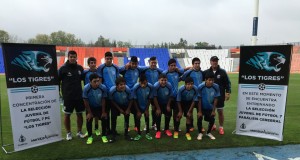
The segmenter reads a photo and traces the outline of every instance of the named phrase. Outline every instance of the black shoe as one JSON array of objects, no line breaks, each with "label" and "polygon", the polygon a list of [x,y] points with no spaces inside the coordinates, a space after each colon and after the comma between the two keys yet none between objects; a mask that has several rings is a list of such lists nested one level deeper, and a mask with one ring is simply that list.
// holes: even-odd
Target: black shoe
[{"label": "black shoe", "polygon": [[125,139],[128,141],[133,141],[134,139],[128,135],[125,135]]}]

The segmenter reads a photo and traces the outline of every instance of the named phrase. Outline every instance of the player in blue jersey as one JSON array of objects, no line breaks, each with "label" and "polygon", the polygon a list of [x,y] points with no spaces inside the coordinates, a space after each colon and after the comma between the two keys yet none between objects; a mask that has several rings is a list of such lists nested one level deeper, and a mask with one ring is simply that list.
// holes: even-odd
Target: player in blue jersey
[{"label": "player in blue jersey", "polygon": [[170,132],[169,127],[169,125],[172,114],[171,106],[171,102],[174,102],[175,97],[171,84],[167,81],[167,77],[165,74],[161,74],[159,77],[159,81],[154,84],[153,89],[154,87],[153,93],[153,97],[156,110],[156,119],[157,131],[155,137],[155,138],[160,139],[161,137],[161,114],[164,114],[165,118],[165,127],[164,129],[165,133],[171,133],[171,134],[167,134],[168,136],[172,136],[171,130]]},{"label": "player in blue jersey", "polygon": [[[181,77],[181,78],[183,81],[188,77],[189,77],[193,78],[194,84],[197,87],[202,83],[203,79],[203,75],[200,65],[201,62],[199,58],[197,57],[196,57],[192,59],[192,69],[190,69],[184,72],[184,73]],[[195,130],[194,129],[193,119],[193,115],[192,113],[191,122],[191,131]],[[195,106],[197,107],[196,104]]]},{"label": "player in blue jersey", "polygon": [[191,121],[190,120],[192,115],[192,111],[195,105],[195,101],[196,103],[198,101],[197,92],[197,88],[194,84],[193,86],[193,80],[191,77],[187,77],[185,81],[185,85],[183,85],[179,88],[176,100],[177,102],[178,107],[177,108],[174,112],[174,117],[173,115],[174,121],[174,125],[175,129],[174,134],[174,138],[178,138],[178,134],[180,122],[180,120],[182,116],[183,113],[186,118],[186,132],[185,137],[186,135],[187,140],[191,140],[190,129],[191,125]]},{"label": "player in blue jersey", "polygon": [[[220,89],[220,96],[218,100],[217,106],[217,110],[219,122],[219,134],[222,135],[224,134],[224,127],[223,129],[224,121],[224,109],[225,105],[224,101],[228,101],[230,97],[231,91],[231,83],[229,77],[224,69],[220,68],[219,63],[218,64],[219,58],[216,56],[212,56],[210,59],[210,61],[211,67],[203,72],[204,77],[206,73],[213,73],[214,75],[214,83],[218,84]],[[212,130],[216,129],[216,125],[214,125]]]},{"label": "player in blue jersey", "polygon": [[[97,59],[93,57],[89,57],[87,61],[89,68],[89,69],[84,70],[83,74],[84,78],[84,85],[86,85],[90,83],[90,79],[89,78],[91,74],[93,74],[97,72],[96,60]],[[95,134],[98,136],[100,136],[101,132],[100,133],[99,126],[98,121],[99,121],[98,117],[94,117],[95,121]],[[86,131],[85,136],[88,136],[88,132],[87,133]]]},{"label": "player in blue jersey", "polygon": [[[163,70],[159,68],[157,68],[157,62],[158,64],[156,57],[151,57],[149,60],[149,66],[141,67],[142,70],[141,74],[145,74],[147,79],[150,84],[154,85],[158,80],[159,75],[163,72]],[[154,129],[156,128],[155,121],[155,106],[153,102],[154,101],[151,101],[152,111],[151,110],[152,120],[152,128]]]},{"label": "player in blue jersey", "polygon": [[[184,73],[184,70],[182,69],[177,69],[176,64],[176,60],[174,59],[170,59],[168,62],[168,70],[166,70],[163,72],[167,77],[168,82],[170,83],[172,87],[172,91],[175,97],[177,96],[178,88],[178,84],[180,80],[180,76]],[[176,106],[176,102],[175,101],[171,101],[170,108],[171,106],[171,110],[174,110]],[[170,130],[165,130],[165,134],[169,135],[167,136],[172,136],[172,132],[171,134]],[[174,122],[175,124],[175,121]]]},{"label": "player in blue jersey", "polygon": [[128,86],[126,86],[126,82],[124,78],[122,77],[118,77],[116,80],[116,86],[114,86],[110,89],[109,93],[109,97],[111,101],[112,105],[111,112],[111,125],[112,135],[113,133],[112,141],[115,141],[115,137],[117,134],[116,129],[117,121],[117,117],[121,115],[119,114],[123,114],[124,116],[124,124],[125,128],[124,133],[125,139],[130,141],[133,140],[129,135],[128,132],[129,122],[129,118],[131,110],[132,102],[131,92]]},{"label": "player in blue jersey", "polygon": [[[110,89],[111,89],[111,87],[115,86],[115,82],[116,80],[119,76],[119,67],[114,64],[113,63],[113,56],[111,52],[106,52],[105,55],[105,63],[100,65],[97,69],[97,73],[100,77],[100,82],[106,86],[107,90],[108,93]],[[106,100],[106,109],[108,116],[107,124],[106,126],[108,127],[107,130],[108,133],[111,133],[110,128],[110,120],[109,116],[111,107],[112,106],[108,97]]]},{"label": "player in blue jersey", "polygon": [[199,85],[197,90],[198,92],[199,101],[198,106],[198,115],[197,113],[198,121],[197,120],[198,129],[199,133],[197,138],[198,140],[202,140],[203,135],[201,130],[202,128],[202,121],[204,116],[204,120],[209,122],[208,128],[206,134],[210,139],[214,140],[215,138],[211,133],[211,131],[215,121],[215,112],[220,94],[219,84],[218,86],[215,82],[214,84],[214,74],[212,73],[208,73],[206,74],[205,75],[205,82],[204,82]]},{"label": "player in blue jersey", "polygon": [[149,83],[148,82],[145,75],[141,75],[139,78],[139,83],[136,83],[133,88],[132,90],[132,94],[134,107],[133,111],[136,124],[137,122],[137,127],[138,135],[133,139],[136,140],[140,140],[142,136],[141,135],[140,124],[140,120],[143,113],[144,115],[146,127],[146,133],[145,137],[149,140],[152,140],[152,137],[150,133],[149,132],[149,109],[150,101],[153,97],[153,86]]},{"label": "player in blue jersey", "polygon": [[124,77],[126,81],[126,84],[131,90],[133,87],[137,82],[140,75],[141,70],[138,66],[138,60],[136,56],[131,56],[131,58],[128,66],[124,66],[119,69],[120,74]]},{"label": "player in blue jersey", "polygon": [[87,119],[86,127],[88,131],[88,139],[86,143],[88,144],[92,144],[93,140],[92,133],[92,126],[93,118],[101,119],[102,123],[101,122],[102,128],[102,139],[103,143],[107,143],[108,141],[106,135],[106,127],[107,115],[105,109],[105,99],[107,96],[107,91],[106,87],[102,84],[100,84],[100,80],[99,76],[95,73],[94,73],[90,75],[89,79],[90,83],[89,83],[84,86],[83,93],[83,97],[84,103],[86,110],[86,121]]}]

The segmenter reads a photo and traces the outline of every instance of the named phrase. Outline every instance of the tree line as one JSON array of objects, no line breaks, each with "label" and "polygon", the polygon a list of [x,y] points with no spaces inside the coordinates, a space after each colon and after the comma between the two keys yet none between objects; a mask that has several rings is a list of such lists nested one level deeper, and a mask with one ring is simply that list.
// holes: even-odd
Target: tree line
[{"label": "tree line", "polygon": [[[151,48],[158,48],[187,49],[219,49],[223,48],[220,46],[216,47],[214,44],[210,44],[206,42],[197,42],[194,44],[188,44],[187,40],[180,38],[179,42],[176,43],[172,42],[163,42],[159,44],[141,45],[136,46],[134,45],[129,41],[126,42],[122,41],[112,40],[108,38],[106,38],[101,35],[99,36],[95,42],[91,41],[88,43],[83,42],[83,41],[74,34],[65,32],[66,31],[56,31],[58,32],[53,32],[49,35],[45,34],[38,34],[33,38],[29,38],[28,40],[22,41],[21,42],[21,43],[39,44],[50,44],[62,46],[76,46],[99,47],[125,47],[130,48],[134,47]],[[12,35],[7,32],[3,30],[0,30],[0,43],[16,43],[20,41],[17,36]]]}]

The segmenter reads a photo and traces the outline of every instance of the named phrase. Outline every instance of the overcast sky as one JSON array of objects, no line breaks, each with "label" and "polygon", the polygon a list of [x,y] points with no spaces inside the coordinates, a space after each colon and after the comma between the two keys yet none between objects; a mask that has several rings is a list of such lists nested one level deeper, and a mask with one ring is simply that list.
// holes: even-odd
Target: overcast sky
[{"label": "overcast sky", "polygon": [[[131,43],[135,45],[166,42],[178,42],[181,37],[187,40],[189,44],[193,44],[199,41],[205,41],[211,44],[229,46],[234,46],[242,44],[251,44],[252,26],[252,22],[254,14],[254,4],[255,0],[0,0],[0,30],[4,30],[22,40],[27,40],[34,37],[39,33],[48,34],[61,30],[73,34],[87,43],[91,41],[95,42],[100,35],[113,40],[131,41]],[[259,11],[258,34],[258,44],[292,42],[300,42],[300,0],[260,0]]]}]

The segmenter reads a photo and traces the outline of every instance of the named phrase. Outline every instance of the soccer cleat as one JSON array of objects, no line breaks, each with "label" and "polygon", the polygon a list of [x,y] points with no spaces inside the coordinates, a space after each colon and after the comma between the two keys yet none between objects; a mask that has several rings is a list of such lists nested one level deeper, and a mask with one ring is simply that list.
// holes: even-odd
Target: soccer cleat
[{"label": "soccer cleat", "polygon": [[96,129],[95,132],[96,136],[100,136],[101,134],[100,130],[98,129]]},{"label": "soccer cleat", "polygon": [[136,127],[134,127],[134,129],[137,133],[138,132],[138,128]]},{"label": "soccer cleat", "polygon": [[87,140],[86,144],[92,144],[93,142],[93,137],[89,137]]},{"label": "soccer cleat", "polygon": [[178,137],[179,133],[176,131],[175,130],[173,137],[173,138],[178,139]]},{"label": "soccer cleat", "polygon": [[134,136],[134,141],[139,141],[142,137],[142,136],[138,134],[135,138]]},{"label": "soccer cleat", "polygon": [[165,134],[170,137],[172,136],[172,134],[170,130],[165,130]]},{"label": "soccer cleat", "polygon": [[155,137],[156,139],[160,139],[161,137],[161,131],[157,131]]},{"label": "soccer cleat", "polygon": [[67,140],[69,141],[72,140],[72,135],[70,131],[68,134],[67,132],[66,139]]},{"label": "soccer cleat", "polygon": [[216,138],[210,133],[207,134],[207,135],[211,140],[215,140]]},{"label": "soccer cleat", "polygon": [[212,131],[216,130],[216,125],[214,124],[212,128]]},{"label": "soccer cleat", "polygon": [[106,136],[102,136],[101,138],[103,143],[108,143],[109,142]]},{"label": "soccer cleat", "polygon": [[191,132],[195,131],[194,130],[194,127],[192,127],[188,130]]},{"label": "soccer cleat", "polygon": [[187,140],[191,140],[192,139],[190,133],[186,133],[185,135],[187,139]]},{"label": "soccer cleat", "polygon": [[84,137],[87,137],[88,136],[88,132],[85,132]]},{"label": "soccer cleat", "polygon": [[219,128],[219,133],[220,135],[224,135],[224,129],[223,128]]},{"label": "soccer cleat", "polygon": [[197,137],[197,140],[202,140],[203,134],[201,133],[199,133]]},{"label": "soccer cleat", "polygon": [[85,135],[80,131],[78,132],[77,132],[76,136],[80,138],[85,138]]},{"label": "soccer cleat", "polygon": [[150,140],[154,139],[153,138],[150,133],[148,133],[145,135],[146,139]]}]

